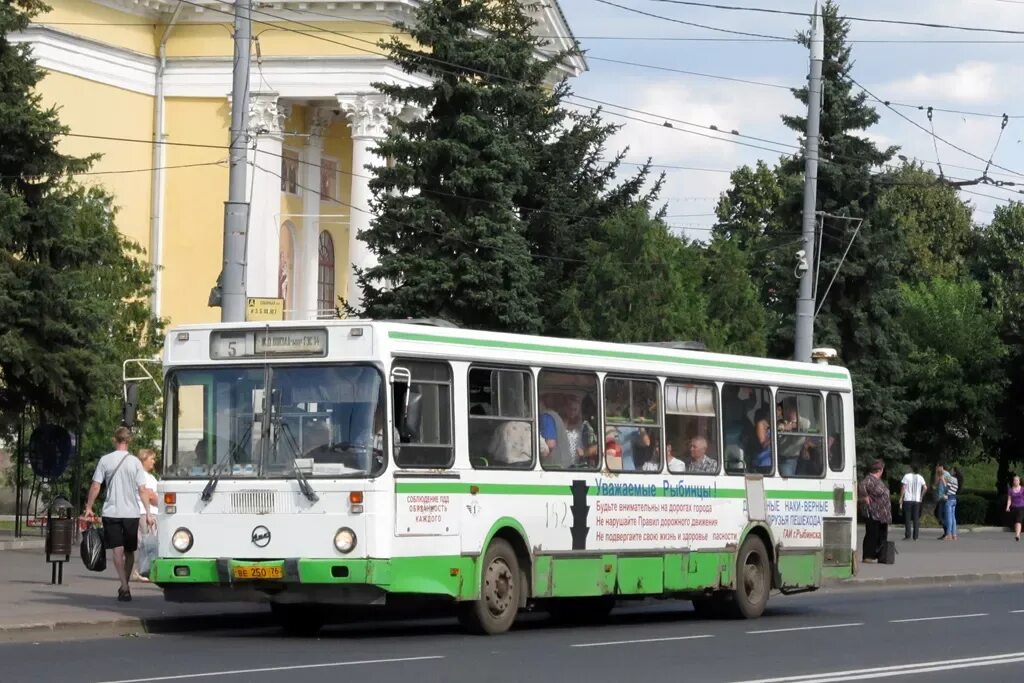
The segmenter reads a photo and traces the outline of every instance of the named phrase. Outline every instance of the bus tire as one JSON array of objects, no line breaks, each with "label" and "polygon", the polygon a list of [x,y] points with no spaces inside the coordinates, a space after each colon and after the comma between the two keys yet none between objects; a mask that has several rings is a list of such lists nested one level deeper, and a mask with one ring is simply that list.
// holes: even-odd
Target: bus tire
[{"label": "bus tire", "polygon": [[297,604],[285,604],[271,603],[271,610],[273,618],[280,628],[289,636],[307,637],[316,636],[324,625],[324,617],[320,610],[312,606]]},{"label": "bus tire", "polygon": [[771,587],[771,565],[765,545],[758,536],[751,534],[745,540],[737,556],[735,587],[731,602],[732,610],[737,618],[748,619],[758,618],[762,615],[766,607]]},{"label": "bus tire", "polygon": [[459,605],[459,622],[472,633],[493,635],[506,632],[513,625],[520,604],[521,575],[516,554],[508,542],[500,538],[494,538],[483,556],[480,579],[480,595],[477,600],[464,602]]}]

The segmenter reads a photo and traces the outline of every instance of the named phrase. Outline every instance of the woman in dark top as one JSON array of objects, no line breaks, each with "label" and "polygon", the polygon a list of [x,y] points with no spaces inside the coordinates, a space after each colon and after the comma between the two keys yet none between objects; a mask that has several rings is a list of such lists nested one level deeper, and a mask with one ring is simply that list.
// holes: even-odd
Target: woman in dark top
[{"label": "woman in dark top", "polygon": [[1015,540],[1019,543],[1021,534],[1022,524],[1024,521],[1024,488],[1021,484],[1021,476],[1015,475],[1008,490],[1007,507],[1007,512],[1011,513],[1011,518],[1014,524]]},{"label": "woman in dark top", "polygon": [[862,546],[862,558],[865,563],[877,562],[881,549],[887,541],[888,525],[892,522],[890,492],[882,478],[884,471],[884,462],[877,459],[871,466],[869,473],[862,480],[859,487],[859,495],[864,513],[866,530]]}]

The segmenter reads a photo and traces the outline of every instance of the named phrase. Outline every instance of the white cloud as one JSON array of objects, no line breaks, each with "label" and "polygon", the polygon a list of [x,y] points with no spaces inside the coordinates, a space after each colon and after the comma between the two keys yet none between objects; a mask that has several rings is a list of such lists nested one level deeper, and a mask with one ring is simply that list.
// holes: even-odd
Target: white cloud
[{"label": "white cloud", "polygon": [[935,73],[918,73],[909,78],[895,81],[884,86],[881,90],[895,100],[909,98],[913,101],[940,101],[971,104],[991,104],[1001,99],[1006,93],[1006,88],[1020,76],[1018,67],[988,62],[975,62],[962,63],[951,71]]}]

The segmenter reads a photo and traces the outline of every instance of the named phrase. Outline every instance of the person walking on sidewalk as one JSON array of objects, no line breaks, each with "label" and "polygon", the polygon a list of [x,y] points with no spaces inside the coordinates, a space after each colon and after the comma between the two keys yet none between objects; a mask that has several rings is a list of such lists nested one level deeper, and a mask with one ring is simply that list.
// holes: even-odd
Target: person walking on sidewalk
[{"label": "person walking on sidewalk", "polygon": [[925,480],[919,473],[917,465],[911,465],[911,471],[904,475],[901,484],[899,503],[903,513],[905,525],[905,540],[918,540],[919,532],[921,507],[924,494],[927,490]]},{"label": "person walking on sidewalk", "polygon": [[945,499],[943,507],[943,523],[944,533],[940,540],[957,540],[956,510],[959,485],[958,479],[940,463],[937,467],[937,476],[941,478]]},{"label": "person walking on sidewalk", "polygon": [[[93,509],[102,485],[106,485],[102,516],[105,548],[113,550],[113,561],[120,583],[118,601],[130,601],[129,577],[134,566],[134,554],[138,547],[139,513],[139,501],[147,498],[145,471],[140,461],[128,451],[131,435],[127,427],[120,427],[115,431],[113,439],[115,450],[101,457],[96,467],[82,519],[90,523],[97,519]],[[154,518],[147,513],[147,522],[153,524]]]},{"label": "person walking on sidewalk", "polygon": [[862,558],[865,563],[877,562],[882,547],[887,542],[888,526],[892,520],[890,492],[882,478],[884,471],[884,464],[882,460],[877,460],[871,465],[869,473],[861,480],[858,493],[864,508],[865,518],[865,534],[862,546]]},{"label": "person walking on sidewalk", "polygon": [[1018,543],[1021,537],[1022,523],[1024,520],[1024,488],[1021,484],[1021,477],[1015,474],[1008,490],[1007,507],[1007,512],[1011,513],[1011,517],[1014,525],[1015,539]]},{"label": "person walking on sidewalk", "polygon": [[[139,535],[139,546],[145,553],[144,538],[148,535],[156,535],[156,525],[147,523],[147,515],[155,516],[158,512],[157,478],[152,474],[156,464],[156,453],[151,449],[146,448],[140,450],[137,456],[142,464],[145,474],[146,481],[145,490],[145,497],[139,500],[139,511],[140,519],[138,537]],[[132,571],[131,580],[148,583],[149,579],[139,573],[138,568]]]}]

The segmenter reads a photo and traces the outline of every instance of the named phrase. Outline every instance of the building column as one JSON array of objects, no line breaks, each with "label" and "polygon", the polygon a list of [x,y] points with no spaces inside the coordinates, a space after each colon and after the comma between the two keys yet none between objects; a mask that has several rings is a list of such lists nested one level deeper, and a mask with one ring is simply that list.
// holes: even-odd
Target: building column
[{"label": "building column", "polygon": [[372,197],[368,182],[373,173],[366,166],[381,166],[385,162],[376,153],[376,144],[386,133],[389,116],[398,113],[400,107],[382,94],[338,94],[338,102],[349,123],[353,144],[348,250],[348,262],[345,266],[347,286],[345,297],[349,306],[356,309],[362,308],[362,297],[355,270],[369,268],[376,264],[376,258],[369,250],[365,242],[358,238],[359,232],[369,228],[372,218],[370,203]]},{"label": "building column", "polygon": [[246,294],[250,297],[277,297],[280,244],[281,181],[283,138],[283,123],[287,116],[287,107],[279,102],[278,93],[253,93],[250,100],[249,117],[249,135],[256,145],[251,145],[248,154],[251,199],[246,256],[247,261]]},{"label": "building column", "polygon": [[325,108],[311,109],[306,145],[302,152],[299,172],[301,185],[308,189],[303,189],[303,219],[297,246],[296,263],[297,293],[295,319],[314,319],[319,318],[318,303],[319,247],[321,200],[321,163],[324,138],[334,116],[333,110]]}]

